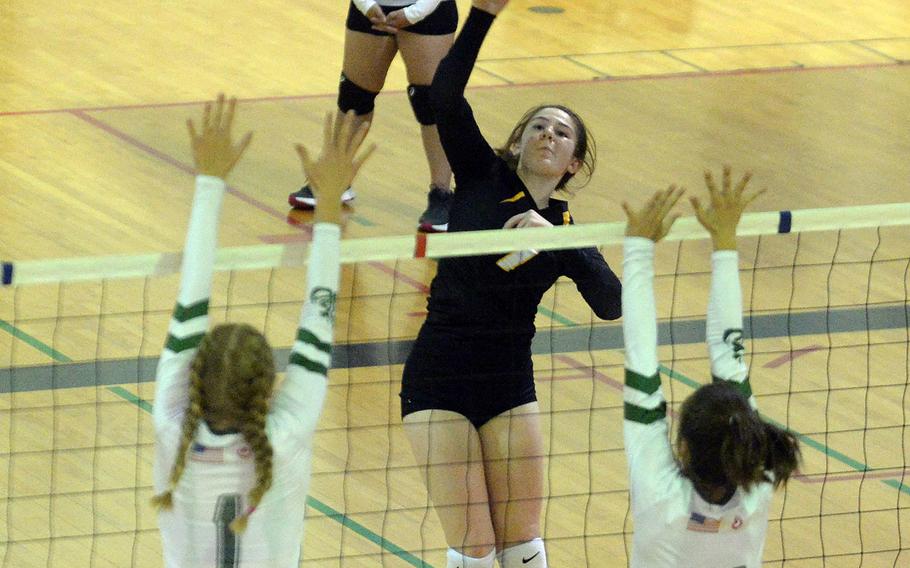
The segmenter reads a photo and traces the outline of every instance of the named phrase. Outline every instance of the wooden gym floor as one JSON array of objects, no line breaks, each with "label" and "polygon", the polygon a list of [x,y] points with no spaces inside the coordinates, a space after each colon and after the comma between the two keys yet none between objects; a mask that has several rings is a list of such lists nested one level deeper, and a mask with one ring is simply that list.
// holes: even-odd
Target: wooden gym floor
[{"label": "wooden gym floor", "polygon": [[[550,100],[577,108],[598,139],[598,171],[572,204],[576,222],[620,221],[622,200],[634,201],[674,181],[700,191],[702,169],[726,163],[755,172],[755,184],[769,188],[755,209],[774,210],[906,202],[910,192],[910,4],[902,0],[739,3],[701,0],[537,2],[513,0],[489,34],[467,95],[492,142],[503,140],[522,110]],[[307,240],[310,214],[288,212],[285,199],[302,181],[292,143],[318,146],[323,113],[333,108],[343,45],[344,2],[261,0],[255,3],[193,2],[33,2],[0,2],[0,259],[12,261],[177,251],[183,242],[193,178],[184,122],[219,90],[240,97],[240,128],[257,132],[252,147],[231,178],[221,231],[222,247]],[[903,228],[744,239],[742,261],[746,309],[751,310],[753,382],[764,414],[802,434],[805,471],[777,497],[766,549],[767,566],[902,566],[910,562],[910,489],[906,481],[908,406],[907,270],[910,230]],[[3,566],[161,566],[155,515],[150,508],[152,366],[162,343],[177,279],[155,279],[0,289],[0,368],[0,450],[0,556]],[[346,359],[331,374],[332,387],[318,434],[303,566],[442,566],[444,542],[398,426],[397,392],[401,358],[391,347],[416,336],[434,263],[410,260],[346,267],[337,338]],[[621,566],[630,542],[626,475],[621,443],[621,354],[614,326],[595,324],[570,283],[549,292],[538,319],[540,353],[535,360],[549,454],[544,527],[552,566]],[[424,203],[428,174],[406,95],[403,66],[396,60],[378,104],[371,138],[381,146],[358,180],[356,205],[346,213],[346,237],[376,237],[411,233]],[[301,270],[217,276],[212,319],[244,320],[262,326],[278,349],[289,346],[300,302]],[[658,256],[660,317],[701,325],[705,311],[707,243],[663,246]],[[683,326],[662,349],[668,397],[680,402],[707,373],[704,346]],[[606,248],[608,262],[620,269],[620,250]],[[549,343],[564,340],[565,347],[550,353]],[[470,3],[457,0],[463,18]]]}]

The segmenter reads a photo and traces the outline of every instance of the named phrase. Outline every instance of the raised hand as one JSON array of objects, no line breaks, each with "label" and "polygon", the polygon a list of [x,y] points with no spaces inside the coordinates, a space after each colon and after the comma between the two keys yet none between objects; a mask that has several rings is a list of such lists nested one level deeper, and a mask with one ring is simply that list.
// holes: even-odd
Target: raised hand
[{"label": "raised hand", "polygon": [[674,184],[665,190],[655,192],[645,205],[637,210],[633,210],[626,201],[621,204],[627,216],[627,224],[625,235],[648,238],[656,243],[665,237],[680,214],[676,213],[668,217],[670,212],[685,192],[685,188],[677,188]]},{"label": "raised hand", "polygon": [[310,154],[302,144],[296,145],[296,149],[301,160],[305,175],[309,180],[318,200],[314,221],[338,223],[340,217],[341,195],[351,184],[359,169],[375,149],[375,144],[371,144],[367,149],[358,156],[357,154],[369,130],[369,122],[364,122],[355,130],[353,126],[355,119],[354,111],[349,111],[339,120],[335,119],[334,113],[327,113],[325,118],[323,148],[317,159],[313,160]]},{"label": "raised hand", "polygon": [[472,0],[472,6],[488,13],[496,15],[505,7],[509,0]]},{"label": "raised hand", "polygon": [[697,197],[690,197],[690,201],[699,222],[711,235],[715,250],[736,250],[736,229],[744,209],[766,190],[762,189],[757,191],[747,190],[747,186],[752,174],[748,171],[733,188],[730,167],[726,164],[723,168],[722,187],[718,188],[712,174],[708,169],[704,173],[705,180],[709,195],[709,204],[705,207]]},{"label": "raised hand", "polygon": [[225,98],[223,94],[219,94],[214,104],[206,103],[204,108],[201,126],[201,130],[197,132],[196,127],[191,118],[187,122],[196,173],[202,175],[208,175],[224,179],[241,157],[252,139],[252,132],[248,132],[236,145],[231,140],[231,130],[236,108],[236,98],[231,98],[225,108]]}]

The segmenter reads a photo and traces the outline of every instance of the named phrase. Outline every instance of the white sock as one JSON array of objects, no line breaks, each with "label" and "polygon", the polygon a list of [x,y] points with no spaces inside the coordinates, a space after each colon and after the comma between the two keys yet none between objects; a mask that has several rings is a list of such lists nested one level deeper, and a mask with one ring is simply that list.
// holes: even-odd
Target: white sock
[{"label": "white sock", "polygon": [[506,548],[503,552],[498,555],[499,563],[502,568],[547,568],[547,563],[545,547],[542,538],[536,538],[530,541],[517,545]]},{"label": "white sock", "polygon": [[490,551],[487,555],[481,558],[470,557],[449,547],[447,554],[447,568],[494,568],[494,563],[496,556],[495,548]]}]

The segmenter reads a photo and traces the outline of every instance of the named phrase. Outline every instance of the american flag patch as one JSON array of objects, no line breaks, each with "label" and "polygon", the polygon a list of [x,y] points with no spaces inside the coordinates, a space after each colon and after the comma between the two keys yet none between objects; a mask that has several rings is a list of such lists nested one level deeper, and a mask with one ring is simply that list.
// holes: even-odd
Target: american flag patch
[{"label": "american flag patch", "polygon": [[192,461],[213,463],[224,463],[224,452],[223,448],[212,447],[208,447],[198,443],[193,443],[190,452],[190,458]]},{"label": "american flag patch", "polygon": [[687,525],[687,530],[698,532],[716,533],[719,532],[721,523],[719,519],[707,517],[696,512],[692,512]]}]

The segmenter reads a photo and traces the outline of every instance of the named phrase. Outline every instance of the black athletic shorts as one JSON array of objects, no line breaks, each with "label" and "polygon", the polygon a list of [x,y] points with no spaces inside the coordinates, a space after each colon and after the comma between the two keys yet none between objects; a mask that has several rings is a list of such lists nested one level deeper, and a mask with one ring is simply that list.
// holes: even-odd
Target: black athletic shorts
[{"label": "black athletic shorts", "polygon": [[[442,35],[451,34],[456,31],[458,20],[458,14],[455,0],[443,0],[434,11],[419,22],[403,29],[403,31],[423,35]],[[381,36],[388,36],[393,34],[372,29],[370,20],[360,12],[352,2],[349,7],[346,23],[346,28],[355,31]],[[379,6],[386,13],[407,7],[408,6]]]},{"label": "black athletic shorts", "polygon": [[401,401],[402,417],[417,411],[435,409],[456,412],[466,417],[478,429],[492,418],[517,407],[537,400],[534,382],[529,338],[486,332],[467,332],[424,323],[405,364],[402,380]]}]

